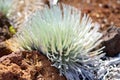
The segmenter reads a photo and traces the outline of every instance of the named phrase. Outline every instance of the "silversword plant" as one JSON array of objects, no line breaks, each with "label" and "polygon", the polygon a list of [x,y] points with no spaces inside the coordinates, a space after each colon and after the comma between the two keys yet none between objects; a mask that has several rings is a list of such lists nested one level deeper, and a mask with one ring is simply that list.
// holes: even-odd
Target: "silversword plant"
[{"label": "silversword plant", "polygon": [[[62,4],[62,8],[59,4],[55,6],[50,6],[50,9],[47,5],[43,10],[38,10],[30,16],[29,20],[26,23],[25,21],[24,27],[20,28],[20,29],[16,35],[15,38],[22,48],[29,50],[37,50],[41,52],[48,57],[48,59],[52,61],[53,65],[51,65],[55,67],[60,70],[60,74],[66,76],[67,80],[78,80],[83,79],[83,80],[87,78],[90,80],[94,80],[94,75],[87,71],[88,68],[87,64],[91,64],[95,58],[95,56],[99,55],[102,52],[101,49],[93,51],[93,49],[101,43],[101,41],[100,39],[102,35],[99,31],[98,33],[99,28],[99,24],[95,23],[92,22],[91,18],[90,18],[86,15],[84,15],[82,16],[80,11],[75,8],[71,7],[72,6]],[[96,59],[98,58],[97,56]]]},{"label": "silversword plant", "polygon": [[4,15],[8,16],[10,10],[13,4],[12,5],[13,1],[14,0],[0,0],[0,13],[1,11]]}]

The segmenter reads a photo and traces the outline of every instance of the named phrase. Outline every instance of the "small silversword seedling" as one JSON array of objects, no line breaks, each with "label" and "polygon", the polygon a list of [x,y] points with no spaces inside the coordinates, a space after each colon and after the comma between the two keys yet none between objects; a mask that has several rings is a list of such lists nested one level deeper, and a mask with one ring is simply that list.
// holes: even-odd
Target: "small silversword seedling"
[{"label": "small silversword seedling", "polygon": [[14,0],[0,0],[0,13],[1,11],[4,15],[8,16],[10,10],[13,4],[12,5],[13,1]]},{"label": "small silversword seedling", "polygon": [[46,6],[45,7],[44,9],[39,11],[39,10],[34,13],[25,24],[18,32],[15,37],[16,37],[17,42],[21,45],[22,48],[30,50],[37,50],[41,52],[49,58],[53,63],[52,67],[53,66],[54,66],[59,69],[60,73],[60,74],[65,75],[68,80],[76,80],[85,79],[85,77],[90,78],[88,79],[92,80],[93,76],[87,71],[87,68],[83,67],[86,64],[93,60],[91,57],[97,55],[101,53],[101,49],[93,51],[94,48],[99,45],[101,41],[100,39],[102,35],[102,34],[98,32],[99,28],[99,25],[96,23],[92,23],[92,20],[87,15],[83,15],[83,17],[82,18],[81,12],[77,10],[77,9],[67,5],[62,5],[62,7],[59,6],[61,5],[57,5],[55,6],[51,6],[50,8]]}]

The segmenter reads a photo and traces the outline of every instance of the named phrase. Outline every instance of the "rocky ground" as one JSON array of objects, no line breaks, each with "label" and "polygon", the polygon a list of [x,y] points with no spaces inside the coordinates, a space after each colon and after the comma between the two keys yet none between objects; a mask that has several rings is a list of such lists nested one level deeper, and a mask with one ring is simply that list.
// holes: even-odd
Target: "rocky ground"
[{"label": "rocky ground", "polygon": [[[2,15],[2,13],[0,13],[0,80],[66,80],[64,76],[60,76],[58,70],[53,67],[51,67],[51,62],[43,55],[37,54],[39,53],[35,51],[31,52],[26,51],[22,52],[13,52],[5,46],[4,45],[4,41],[7,40],[12,37],[12,36],[9,30],[10,25],[9,20]],[[106,46],[105,50],[103,51],[107,53],[107,60],[112,59],[114,55],[115,56],[118,58],[120,57],[118,54],[120,53],[120,27],[120,0],[59,0],[59,3],[63,3],[68,4],[77,8],[83,12],[81,13],[85,13],[87,14],[92,18],[94,22],[96,22],[100,23],[101,27],[101,29],[100,31],[104,34],[102,38],[104,41],[102,42],[102,46]],[[118,80],[120,77],[120,75],[116,75],[119,73],[120,73],[120,67],[118,62],[116,66],[115,64],[115,67],[111,66],[108,71],[105,77],[109,78],[106,80],[111,80],[112,78],[117,76]],[[45,4],[48,4],[47,0],[43,2],[45,2]],[[110,57],[111,55],[112,57]],[[113,73],[114,71],[114,75]]]},{"label": "rocky ground", "polygon": [[0,80],[55,80],[57,79],[62,80],[66,80],[65,77],[59,75],[59,73],[57,69],[51,66],[51,62],[44,56],[39,54],[38,52],[34,51],[31,52],[25,51],[24,52],[12,53],[6,56],[1,57],[0,60]]}]

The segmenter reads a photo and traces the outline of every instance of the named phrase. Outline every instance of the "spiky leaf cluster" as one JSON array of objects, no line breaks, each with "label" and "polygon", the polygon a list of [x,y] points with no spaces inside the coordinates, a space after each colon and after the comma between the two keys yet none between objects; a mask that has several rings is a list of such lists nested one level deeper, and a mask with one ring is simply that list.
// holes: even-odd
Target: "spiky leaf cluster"
[{"label": "spiky leaf cluster", "polygon": [[4,15],[8,16],[7,15],[11,8],[13,4],[13,0],[0,0],[0,13],[1,11]]},{"label": "spiky leaf cluster", "polygon": [[41,52],[45,55],[53,62],[53,66],[54,66],[59,69],[60,73],[66,76],[68,80],[78,80],[80,79],[80,75],[85,78],[85,75],[87,75],[86,77],[92,80],[93,76],[93,75],[87,73],[91,73],[84,68],[83,69],[83,65],[88,62],[92,61],[92,57],[91,59],[90,56],[99,54],[101,50],[90,51],[92,50],[97,46],[100,44],[101,40],[98,40],[101,38],[102,34],[98,32],[99,28],[99,25],[96,23],[92,23],[92,20],[86,15],[85,14],[82,18],[81,12],[77,10],[77,9],[67,5],[62,5],[62,7],[59,5],[55,6],[51,6],[50,8],[46,6],[43,10],[39,11],[39,10],[35,12],[25,24],[24,27],[22,27],[18,33],[17,32],[16,38],[18,42],[22,47],[22,48],[30,50],[37,50]]},{"label": "spiky leaf cluster", "polygon": [[120,57],[119,59],[120,56],[117,56],[112,58],[108,57],[104,57],[107,59],[104,61],[100,62],[98,70],[96,70],[97,74],[97,76],[98,80],[111,80],[109,79],[115,80],[119,80],[120,76],[119,74],[120,72]]}]

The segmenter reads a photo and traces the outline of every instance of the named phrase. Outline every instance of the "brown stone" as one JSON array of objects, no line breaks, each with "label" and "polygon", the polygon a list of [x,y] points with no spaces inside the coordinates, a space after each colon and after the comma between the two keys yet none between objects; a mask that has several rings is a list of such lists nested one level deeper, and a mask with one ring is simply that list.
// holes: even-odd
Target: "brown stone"
[{"label": "brown stone", "polygon": [[114,27],[110,27],[109,29],[104,32],[103,40],[104,40],[102,44],[102,45],[106,47],[103,49],[104,53],[105,51],[108,56],[114,56],[120,53],[120,28]]}]

